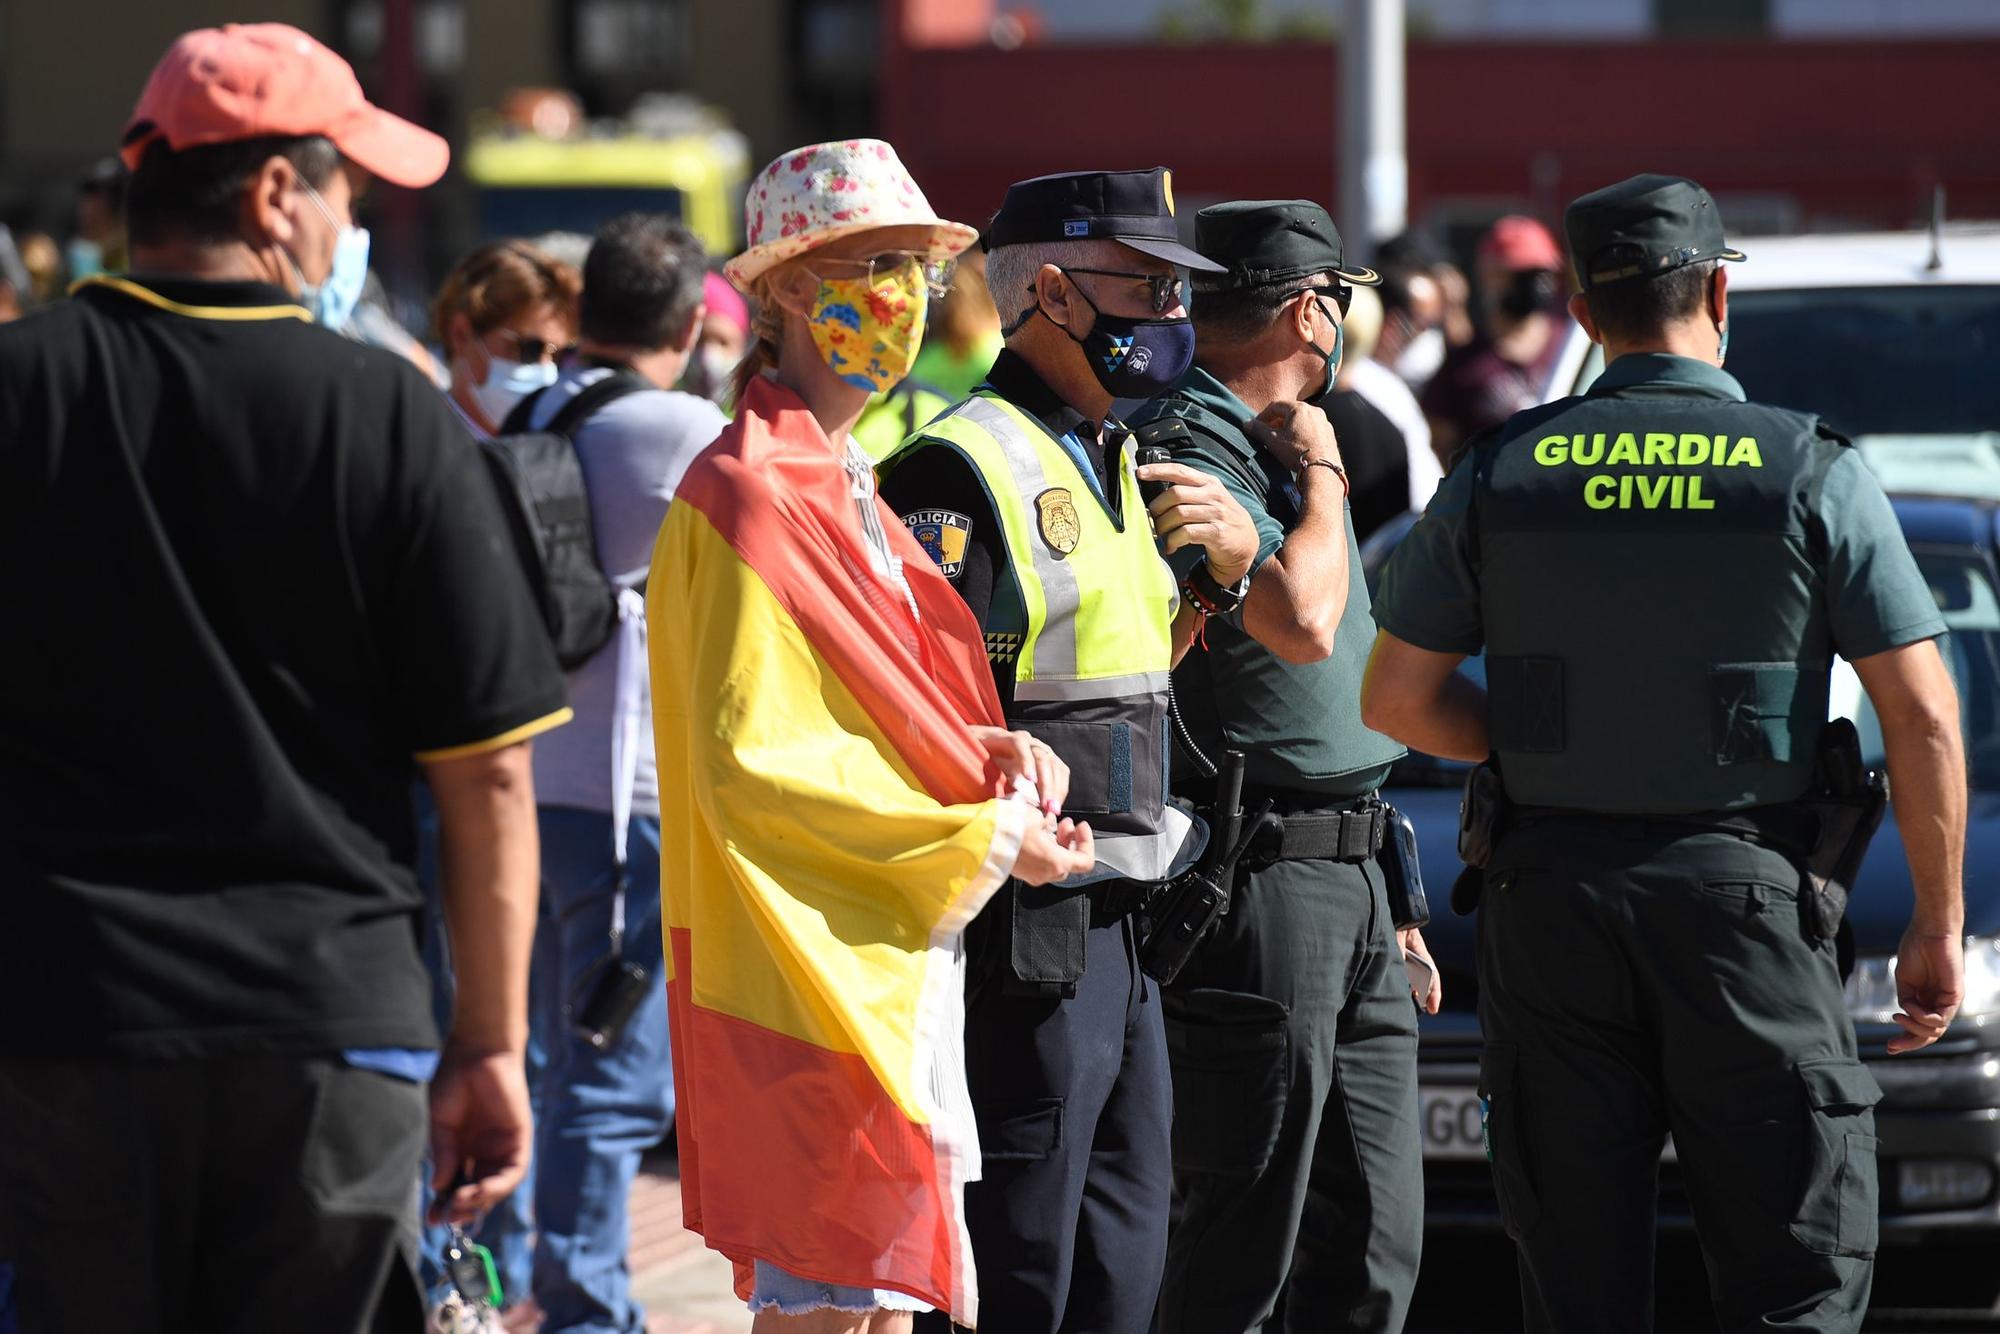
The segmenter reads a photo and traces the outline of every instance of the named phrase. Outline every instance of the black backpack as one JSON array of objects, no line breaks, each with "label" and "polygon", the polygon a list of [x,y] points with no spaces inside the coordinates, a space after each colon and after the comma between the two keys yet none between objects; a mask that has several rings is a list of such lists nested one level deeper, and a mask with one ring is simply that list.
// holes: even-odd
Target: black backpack
[{"label": "black backpack", "polygon": [[540,431],[526,429],[535,404],[546,390],[539,390],[514,407],[496,435],[483,445],[521,565],[542,612],[559,664],[567,671],[581,665],[608,642],[617,627],[617,591],[601,568],[580,461],[570,436],[585,420],[618,398],[653,387],[649,381],[627,368],[582,388]]}]

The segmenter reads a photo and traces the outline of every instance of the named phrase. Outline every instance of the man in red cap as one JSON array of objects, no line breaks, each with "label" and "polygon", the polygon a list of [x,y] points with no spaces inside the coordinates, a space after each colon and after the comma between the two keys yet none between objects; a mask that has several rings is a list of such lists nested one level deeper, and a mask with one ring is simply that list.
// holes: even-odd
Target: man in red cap
[{"label": "man in red cap", "polygon": [[1507,421],[1513,414],[1540,401],[1540,391],[1560,342],[1555,336],[1562,320],[1561,305],[1566,292],[1561,276],[1564,265],[1561,251],[1549,230],[1535,218],[1511,214],[1496,221],[1478,245],[1476,279],[1481,321],[1480,333],[1472,342],[1453,350],[1424,390],[1420,402],[1432,430],[1433,447],[1446,468],[1468,438]]},{"label": "man in red cap", "polygon": [[[368,175],[415,188],[437,180],[449,155],[438,137],[369,105],[345,62],[296,28],[254,24],[185,34],[155,69],[125,135],[131,273],[90,278],[71,300],[0,330],[0,562],[0,618],[17,650],[0,661],[0,1329],[419,1330],[411,1183],[430,1134],[443,1213],[468,1219],[512,1189],[527,1159],[528,1115],[521,1063],[538,857],[528,738],[568,718],[561,679],[480,459],[433,387],[399,357],[335,337],[365,272],[366,235],[352,225],[353,193]],[[422,963],[409,786],[419,769],[435,793],[459,992],[441,1057]]]}]

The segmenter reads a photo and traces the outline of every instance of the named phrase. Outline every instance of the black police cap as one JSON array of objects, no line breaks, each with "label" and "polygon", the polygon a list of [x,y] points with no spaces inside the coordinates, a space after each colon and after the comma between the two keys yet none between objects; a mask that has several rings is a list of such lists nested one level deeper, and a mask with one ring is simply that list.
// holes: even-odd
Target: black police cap
[{"label": "black police cap", "polygon": [[1000,209],[989,225],[982,245],[989,251],[1013,245],[1076,240],[1113,240],[1146,254],[1201,272],[1222,272],[1222,267],[1178,242],[1170,170],[1162,167],[1144,171],[1078,172],[1045,176],[1011,184]]},{"label": "black police cap", "polygon": [[1579,197],[1566,209],[1564,225],[1580,286],[1586,291],[1606,283],[1660,274],[1690,263],[1711,260],[1742,261],[1746,255],[1726,245],[1720,214],[1708,192],[1694,181],[1673,175],[1643,174]]},{"label": "black police cap", "polygon": [[1306,199],[1275,201],[1236,201],[1205,207],[1196,215],[1196,246],[1224,267],[1223,277],[1202,280],[1202,290],[1256,287],[1332,272],[1349,285],[1378,285],[1381,277],[1372,269],[1344,266],[1342,240],[1334,222],[1323,207]]}]

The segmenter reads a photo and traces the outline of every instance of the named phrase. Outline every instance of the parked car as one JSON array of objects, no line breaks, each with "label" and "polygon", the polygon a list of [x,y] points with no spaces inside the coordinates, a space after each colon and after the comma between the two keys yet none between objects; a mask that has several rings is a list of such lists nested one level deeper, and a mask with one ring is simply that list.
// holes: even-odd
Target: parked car
[{"label": "parked car", "polygon": [[[2000,591],[2000,504],[1986,500],[1895,496],[1894,509],[1950,629],[1940,645],[1960,691],[1972,790],[1966,861],[1967,999],[1945,1040],[1918,1053],[1889,1057],[1884,1044],[1895,1033],[1893,958],[1912,903],[1910,877],[1893,820],[1885,821],[1857,877],[1849,909],[1858,959],[1845,990],[1861,1056],[1885,1091],[1877,1113],[1884,1246],[1894,1248],[1948,1235],[2000,1241]],[[1429,1224],[1434,1228],[1498,1232],[1501,1225],[1484,1152],[1477,1084],[1480,1045],[1473,919],[1454,916],[1445,899],[1461,868],[1454,841],[1464,765],[1414,753],[1397,767],[1383,795],[1414,821],[1434,917],[1424,932],[1444,979],[1444,1011],[1420,1026],[1419,1073]],[[1872,766],[1881,766],[1881,733],[1851,667],[1838,663],[1833,688],[1835,715],[1854,717]],[[1415,521],[1410,515],[1377,532],[1362,552],[1371,590],[1389,554]],[[1661,1223],[1685,1228],[1690,1220],[1670,1152],[1662,1170]],[[1462,670],[1483,679],[1483,664],[1475,657]]]}]

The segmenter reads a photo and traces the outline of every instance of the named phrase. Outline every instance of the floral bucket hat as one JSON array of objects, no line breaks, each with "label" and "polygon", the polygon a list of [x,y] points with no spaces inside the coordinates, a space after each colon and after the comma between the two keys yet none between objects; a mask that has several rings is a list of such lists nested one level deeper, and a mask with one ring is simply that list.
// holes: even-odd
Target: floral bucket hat
[{"label": "floral bucket hat", "polygon": [[755,280],[769,269],[845,235],[874,228],[911,225],[931,227],[930,249],[939,259],[957,255],[978,239],[974,227],[938,218],[890,144],[874,139],[853,139],[806,146],[783,155],[764,168],[750,186],[746,200],[747,250],[724,265],[724,272],[736,287],[748,292]]}]

